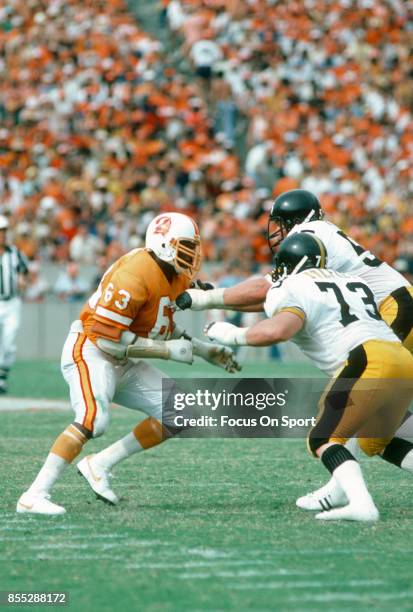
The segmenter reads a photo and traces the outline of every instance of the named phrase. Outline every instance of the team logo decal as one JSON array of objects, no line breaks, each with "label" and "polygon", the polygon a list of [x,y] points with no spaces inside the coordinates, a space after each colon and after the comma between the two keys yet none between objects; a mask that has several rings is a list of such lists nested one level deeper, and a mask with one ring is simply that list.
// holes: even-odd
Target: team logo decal
[{"label": "team logo decal", "polygon": [[167,234],[170,228],[172,221],[170,217],[168,216],[162,216],[158,218],[154,231],[154,234],[161,234],[164,236]]}]

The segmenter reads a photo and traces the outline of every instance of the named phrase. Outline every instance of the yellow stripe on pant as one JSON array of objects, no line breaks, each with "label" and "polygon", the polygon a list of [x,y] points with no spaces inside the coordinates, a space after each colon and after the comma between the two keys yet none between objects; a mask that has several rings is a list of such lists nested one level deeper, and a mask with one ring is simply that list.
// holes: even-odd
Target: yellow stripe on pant
[{"label": "yellow stripe on pant", "polygon": [[380,303],[379,311],[382,318],[393,330],[403,344],[409,351],[413,353],[413,287],[401,287],[393,292]]},{"label": "yellow stripe on pant", "polygon": [[413,357],[400,343],[377,340],[370,340],[350,351],[349,358],[342,370],[329,384],[319,403],[319,412],[316,425],[310,432],[308,442],[310,450],[314,455],[319,447],[328,442],[344,444],[347,439],[356,435],[359,439],[359,445],[366,454],[371,455],[380,453],[392,438],[400,425],[413,397]]},{"label": "yellow stripe on pant", "polygon": [[82,350],[87,338],[85,334],[79,333],[73,348],[73,358],[78,370],[81,390],[84,402],[85,410],[84,416],[81,425],[91,432],[93,432],[93,427],[97,411],[97,407],[93,392],[88,365],[84,359]]}]

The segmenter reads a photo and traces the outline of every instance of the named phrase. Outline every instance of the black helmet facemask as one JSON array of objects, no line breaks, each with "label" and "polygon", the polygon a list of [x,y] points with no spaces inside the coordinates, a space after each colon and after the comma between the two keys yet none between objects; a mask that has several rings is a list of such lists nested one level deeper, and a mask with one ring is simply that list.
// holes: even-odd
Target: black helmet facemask
[{"label": "black helmet facemask", "polygon": [[282,241],[285,237],[288,232],[284,226],[283,220],[279,217],[273,217],[269,216],[268,220],[267,233],[267,239],[270,250],[273,256],[275,257],[277,248]]},{"label": "black helmet facemask", "polygon": [[[277,252],[277,248],[295,225],[311,221],[316,214],[316,210],[311,210],[305,218],[297,217],[290,219],[284,219],[280,216],[276,215],[273,216],[269,215],[267,231],[267,239],[269,247],[274,258]],[[321,211],[316,220],[322,219],[323,215]]]},{"label": "black helmet facemask", "polygon": [[308,260],[308,256],[306,255],[294,266],[296,267],[292,268],[285,263],[277,264],[277,256],[275,256],[275,266],[271,273],[271,278],[273,283],[282,280],[288,276],[292,276],[296,274],[302,270]]}]

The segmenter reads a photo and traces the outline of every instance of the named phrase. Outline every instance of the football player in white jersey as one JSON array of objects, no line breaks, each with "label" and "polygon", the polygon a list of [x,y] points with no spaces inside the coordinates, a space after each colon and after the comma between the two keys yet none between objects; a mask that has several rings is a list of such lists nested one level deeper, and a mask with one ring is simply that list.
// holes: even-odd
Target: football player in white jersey
[{"label": "football player in white jersey", "polygon": [[323,214],[320,203],[314,194],[305,190],[292,190],[280,196],[275,200],[269,218],[268,237],[271,250],[274,255],[278,246],[285,237],[300,232],[311,233],[323,241],[327,251],[329,269],[359,276],[370,286],[382,317],[408,349],[413,353],[413,288],[403,276],[388,264],[381,261],[351,238],[335,225],[323,219]]},{"label": "football player in white jersey", "polygon": [[[306,190],[297,189],[283,193],[275,200],[270,213],[268,227],[268,238],[270,249],[274,255],[282,241],[288,236],[301,232],[308,233],[322,240],[327,250],[328,268],[337,271],[355,275],[361,278],[369,285],[382,318],[392,329],[406,348],[413,353],[413,288],[403,276],[388,264],[380,260],[348,236],[337,226],[323,219],[324,215],[318,197]],[[247,280],[230,288],[219,288],[211,291],[189,290],[177,298],[176,302],[179,308],[184,309],[189,307],[195,310],[218,308],[249,310],[261,310],[268,290],[271,285],[271,277],[260,277]],[[332,478],[325,486],[297,500],[297,506],[310,510],[319,510],[326,506],[334,506],[340,503],[341,498],[337,491],[335,482]],[[413,419],[409,416],[399,433],[400,437],[395,438],[383,454],[385,460],[401,468],[405,456],[413,446],[403,438],[413,438]]]},{"label": "football player in white jersey", "polygon": [[[210,339],[229,345],[268,346],[291,339],[322,370],[333,378],[320,400],[317,422],[308,437],[309,450],[319,458],[332,475],[342,496],[341,507],[326,509],[316,516],[322,520],[340,520],[374,521],[378,519],[378,511],[368,491],[358,462],[345,445],[346,441],[357,433],[360,447],[369,456],[381,454],[393,438],[413,398],[413,357],[381,318],[371,289],[359,277],[326,269],[326,250],[322,242],[312,234],[298,233],[284,240],[275,259],[274,283],[267,293],[264,308],[268,318],[248,328],[240,328],[226,322],[217,322],[210,325],[206,332]],[[408,456],[409,471],[413,471],[413,450],[409,449]]]},{"label": "football player in white jersey", "polygon": [[[270,213],[268,227],[268,242],[274,256],[281,243],[286,237],[298,232],[309,232],[323,241],[327,251],[329,269],[359,276],[370,286],[382,317],[408,349],[413,353],[413,288],[403,276],[388,264],[380,260],[348,236],[337,226],[323,219],[324,215],[318,198],[308,190],[295,189],[284,193],[275,200]],[[230,288],[220,288],[207,292],[191,289],[177,299],[177,304],[180,309],[190,308],[196,310],[215,308],[258,308],[263,303],[272,280],[268,277],[249,279]]]}]

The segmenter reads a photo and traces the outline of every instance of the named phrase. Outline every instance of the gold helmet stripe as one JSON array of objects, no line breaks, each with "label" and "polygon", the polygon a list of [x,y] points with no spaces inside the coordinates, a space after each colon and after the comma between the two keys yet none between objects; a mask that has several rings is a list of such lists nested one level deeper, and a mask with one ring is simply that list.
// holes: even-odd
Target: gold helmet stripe
[{"label": "gold helmet stripe", "polygon": [[326,267],[327,259],[327,254],[326,249],[323,243],[317,236],[313,235],[311,236],[314,238],[318,245],[320,250],[320,268],[324,268]]}]

